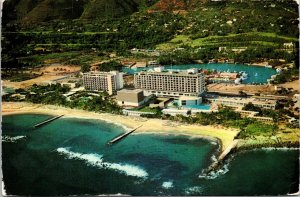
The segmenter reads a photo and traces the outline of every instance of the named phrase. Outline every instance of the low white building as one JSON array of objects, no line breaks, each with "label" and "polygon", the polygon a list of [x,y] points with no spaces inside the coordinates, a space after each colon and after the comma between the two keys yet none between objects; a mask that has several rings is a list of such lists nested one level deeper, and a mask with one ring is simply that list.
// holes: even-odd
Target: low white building
[{"label": "low white building", "polygon": [[162,112],[164,114],[168,114],[172,116],[181,115],[185,116],[189,116],[190,114],[190,110],[186,109],[163,109]]},{"label": "low white building", "polygon": [[139,111],[129,110],[124,109],[123,112],[124,115],[129,116],[134,116],[139,117],[143,115],[155,115],[155,113],[153,112],[143,112]]},{"label": "low white building", "polygon": [[213,103],[219,104],[231,107],[242,107],[248,104],[248,103],[252,103],[255,106],[268,109],[275,109],[276,103],[276,101],[274,100],[267,99],[249,98],[243,98],[237,97],[233,98],[222,97],[218,98],[209,98],[208,100],[212,102]]},{"label": "low white building", "polygon": [[76,83],[66,82],[62,82],[61,85],[63,86],[67,86],[71,88],[75,88],[76,87]]},{"label": "low white building", "polygon": [[148,61],[148,66],[159,66],[159,63],[157,61],[153,60],[154,61]]}]

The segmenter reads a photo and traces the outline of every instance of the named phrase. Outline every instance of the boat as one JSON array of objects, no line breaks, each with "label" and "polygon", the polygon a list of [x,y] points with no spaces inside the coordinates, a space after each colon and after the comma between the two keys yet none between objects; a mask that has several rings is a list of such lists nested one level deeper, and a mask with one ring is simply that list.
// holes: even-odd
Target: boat
[{"label": "boat", "polygon": [[276,71],[277,72],[281,72],[282,71],[281,68],[277,68]]},{"label": "boat", "polygon": [[267,65],[264,67],[268,68],[272,68],[272,66],[271,65]]},{"label": "boat", "polygon": [[243,71],[241,78],[243,80],[247,79],[248,78],[248,74],[244,72]]},{"label": "boat", "polygon": [[241,84],[243,80],[242,78],[238,78],[233,82],[236,84]]}]

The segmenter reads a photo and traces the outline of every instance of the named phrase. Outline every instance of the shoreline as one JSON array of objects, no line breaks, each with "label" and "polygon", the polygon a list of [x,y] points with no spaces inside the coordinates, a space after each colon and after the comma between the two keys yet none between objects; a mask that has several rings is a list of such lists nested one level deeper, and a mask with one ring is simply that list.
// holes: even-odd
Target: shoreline
[{"label": "shoreline", "polygon": [[21,102],[2,102],[2,116],[22,114],[30,114],[65,115],[65,116],[61,118],[72,118],[101,120],[110,123],[120,126],[125,130],[128,130],[137,126],[138,125],[144,125],[133,133],[137,134],[141,133],[146,134],[174,135],[182,135],[190,137],[195,137],[202,138],[213,141],[218,142],[220,149],[221,154],[231,143],[234,139],[235,136],[239,133],[238,129],[220,127],[215,126],[190,125],[186,124],[167,120],[155,119],[150,119],[139,117],[135,117],[120,115],[105,113],[99,113],[87,111],[76,109],[67,108],[58,106],[50,105],[36,104]]}]

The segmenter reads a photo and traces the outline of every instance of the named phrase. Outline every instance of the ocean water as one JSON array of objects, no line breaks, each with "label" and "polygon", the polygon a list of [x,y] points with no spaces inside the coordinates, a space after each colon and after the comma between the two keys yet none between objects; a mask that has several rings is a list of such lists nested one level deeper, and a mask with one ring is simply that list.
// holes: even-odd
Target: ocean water
[{"label": "ocean water", "polygon": [[124,128],[117,125],[96,120],[92,120],[69,118],[62,118],[37,129],[32,129],[33,125],[51,116],[27,114],[23,115],[4,116],[2,126],[2,148],[3,172],[5,189],[7,194],[24,195],[77,195],[90,194],[94,195],[107,194],[150,195],[275,195],[295,192],[298,185],[298,150],[263,150],[249,151],[238,155],[216,172],[203,177],[201,172],[210,165],[218,151],[218,143],[209,140],[184,136],[143,134],[133,134],[112,146],[107,145],[108,141],[124,132]]},{"label": "ocean water", "polygon": [[[191,68],[195,68],[207,70],[216,70],[222,72],[240,72],[242,71],[247,73],[249,77],[242,82],[245,84],[259,83],[263,84],[267,83],[267,80],[271,78],[271,76],[277,74],[276,70],[269,68],[258,66],[239,64],[229,64],[225,63],[223,64],[199,64],[177,65],[173,65],[163,66],[168,70],[172,70],[176,71],[181,70],[186,70]],[[131,74],[145,70],[153,69],[155,67],[149,67],[145,68],[123,68],[123,72],[125,72]]]}]

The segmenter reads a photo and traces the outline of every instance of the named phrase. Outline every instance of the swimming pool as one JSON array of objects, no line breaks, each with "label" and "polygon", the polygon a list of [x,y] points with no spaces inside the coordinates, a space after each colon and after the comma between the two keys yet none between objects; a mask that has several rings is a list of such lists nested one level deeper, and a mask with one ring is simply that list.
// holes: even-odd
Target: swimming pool
[{"label": "swimming pool", "polygon": [[[192,105],[189,104],[181,107],[184,109],[191,109],[206,110],[211,110],[211,106],[210,104],[206,104]],[[178,100],[175,100],[171,102],[168,106],[168,108],[177,108],[178,104]]]}]

